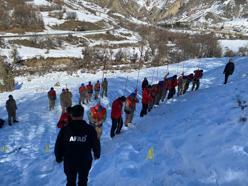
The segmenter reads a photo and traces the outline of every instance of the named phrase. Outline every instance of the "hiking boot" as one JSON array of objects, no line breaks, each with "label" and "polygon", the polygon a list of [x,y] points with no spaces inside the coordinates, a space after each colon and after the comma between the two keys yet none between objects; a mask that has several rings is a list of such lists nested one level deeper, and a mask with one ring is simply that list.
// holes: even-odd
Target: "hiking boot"
[{"label": "hiking boot", "polygon": [[15,120],[12,122],[16,123],[20,121]]}]

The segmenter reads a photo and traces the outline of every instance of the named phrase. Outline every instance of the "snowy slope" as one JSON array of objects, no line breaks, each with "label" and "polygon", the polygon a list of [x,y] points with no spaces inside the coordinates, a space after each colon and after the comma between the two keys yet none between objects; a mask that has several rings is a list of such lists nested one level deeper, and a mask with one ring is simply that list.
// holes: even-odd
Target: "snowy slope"
[{"label": "snowy slope", "polygon": [[[243,111],[238,107],[237,96],[241,100],[247,100],[248,58],[235,58],[236,71],[226,86],[222,85],[223,81],[223,68],[227,59],[210,59],[192,60],[169,66],[170,75],[179,74],[184,70],[188,74],[198,67],[204,69],[205,73],[200,91],[194,92],[189,92],[185,95],[163,104],[153,110],[147,117],[140,119],[138,115],[142,104],[138,104],[134,120],[135,124],[130,129],[124,128],[122,134],[111,140],[109,136],[111,122],[109,116],[105,124],[102,139],[102,154],[101,159],[95,162],[89,178],[89,185],[123,186],[130,185],[159,185],[248,185],[247,175],[248,171],[247,165],[248,155],[247,132],[247,122],[239,122],[240,117],[244,115],[247,117],[247,108]],[[21,185],[65,185],[65,178],[62,165],[56,164],[54,160],[53,149],[57,133],[56,123],[60,115],[60,107],[58,102],[54,112],[48,112],[46,94],[48,89],[56,83],[60,81],[60,87],[56,87],[57,92],[67,85],[74,93],[73,99],[74,103],[78,103],[78,86],[83,82],[90,81],[94,82],[102,77],[102,73],[92,74],[83,74],[79,73],[70,76],[65,73],[54,73],[42,77],[18,78],[18,89],[12,92],[18,104],[18,118],[20,122],[13,127],[6,126],[0,130],[0,175],[2,179],[0,185],[8,185],[12,186]],[[117,96],[129,94],[136,86],[137,71],[130,73],[109,73],[105,76],[109,79],[109,99],[102,100],[103,104],[110,110],[110,104]],[[147,76],[149,80],[158,81],[167,71],[167,67],[145,69],[140,72],[139,87],[143,77]],[[11,93],[2,93],[0,97],[0,117],[6,118],[6,113],[4,107],[7,96]],[[146,160],[147,152],[150,147],[154,147],[154,160]]]}]

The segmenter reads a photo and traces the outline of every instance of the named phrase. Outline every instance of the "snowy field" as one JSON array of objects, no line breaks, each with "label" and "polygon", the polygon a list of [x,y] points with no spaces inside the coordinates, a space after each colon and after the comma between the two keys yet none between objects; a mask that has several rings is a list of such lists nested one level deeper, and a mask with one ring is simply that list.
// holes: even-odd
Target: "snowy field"
[{"label": "snowy field", "polygon": [[[110,107],[113,100],[119,96],[131,93],[136,86],[138,72],[124,73],[107,73],[106,76],[109,81],[109,98],[101,100],[108,110],[107,120],[103,126],[104,130],[101,142],[102,146],[102,152],[100,160],[94,162],[89,178],[89,186],[96,186],[200,186],[204,185],[213,186],[217,185],[242,186],[248,185],[248,147],[247,136],[248,132],[247,121],[239,121],[241,117],[248,117],[247,108],[243,110],[238,106],[238,100],[247,101],[248,97],[247,81],[248,57],[235,58],[236,69],[234,74],[227,85],[223,86],[223,69],[227,59],[203,59],[186,61],[179,64],[155,68],[144,69],[139,72],[138,88],[145,76],[154,83],[163,77],[165,73],[169,71],[170,75],[179,74],[183,71],[188,74],[198,67],[204,69],[204,77],[199,92],[188,92],[184,96],[176,97],[154,109],[145,118],[139,118],[139,113],[142,105],[138,103],[133,126],[129,128],[124,127],[121,135],[111,139],[109,135],[111,125],[110,114]],[[54,112],[48,112],[47,91],[59,81],[61,86],[55,88],[59,96],[62,88],[67,86],[73,93],[73,102],[78,104],[78,87],[82,82],[86,83],[90,80],[94,83],[102,78],[102,73],[92,74],[83,74],[79,72],[70,76],[65,73],[54,73],[39,77],[34,76],[16,78],[17,85],[15,91],[0,94],[0,117],[7,119],[5,108],[5,102],[9,94],[13,95],[17,102],[17,117],[20,122],[10,127],[6,124],[0,131],[0,185],[17,186],[49,185],[60,186],[65,185],[66,179],[63,170],[63,165],[55,162],[53,151],[55,140],[59,131],[56,127],[61,111],[58,101]],[[152,147],[153,153],[152,160],[147,160],[147,153]],[[141,99],[141,91],[139,87],[139,99]],[[93,103],[85,107],[87,111]]]}]

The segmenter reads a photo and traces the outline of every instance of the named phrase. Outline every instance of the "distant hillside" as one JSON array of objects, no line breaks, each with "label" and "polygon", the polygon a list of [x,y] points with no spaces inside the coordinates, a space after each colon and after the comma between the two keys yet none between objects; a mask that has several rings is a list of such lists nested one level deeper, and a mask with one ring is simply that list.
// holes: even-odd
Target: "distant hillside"
[{"label": "distant hillside", "polygon": [[229,21],[238,18],[242,18],[244,19],[248,17],[248,0],[88,0],[90,1],[111,9],[120,13],[131,16],[134,16],[143,20],[148,20],[152,22],[169,21],[175,21],[192,22],[214,23],[218,23],[223,22],[229,20]]}]

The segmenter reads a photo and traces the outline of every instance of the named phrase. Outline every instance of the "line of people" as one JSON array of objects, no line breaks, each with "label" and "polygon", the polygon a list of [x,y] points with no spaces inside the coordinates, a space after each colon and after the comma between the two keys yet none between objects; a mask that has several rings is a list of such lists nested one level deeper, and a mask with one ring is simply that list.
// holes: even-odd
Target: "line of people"
[{"label": "line of people", "polygon": [[[91,150],[93,151],[94,159],[99,159],[101,150],[100,141],[103,123],[105,122],[107,115],[107,111],[99,101],[95,106],[91,107],[87,114],[89,122],[89,124],[83,120],[84,110],[82,105],[89,102],[93,94],[93,87],[90,82],[86,87],[86,92],[82,96],[80,89],[84,86],[83,83],[79,89],[80,98],[79,105],[72,106],[72,93],[67,89],[63,89],[60,98],[62,113],[61,117],[57,125],[61,129],[58,135],[54,150],[57,163],[64,161],[64,171],[67,177],[67,185],[76,185],[77,174],[78,176],[78,185],[87,185],[88,176],[92,163],[93,158]],[[176,93],[176,86],[178,96],[185,94],[188,89],[191,82],[192,82],[192,92],[198,89],[200,85],[200,79],[203,75],[203,70],[197,69],[192,74],[186,75],[168,77],[168,72],[164,77],[164,79],[156,84],[150,85],[146,77],[142,83],[142,109],[140,113],[141,117],[145,116],[154,106],[159,105],[160,102],[164,102],[166,98],[169,99],[173,98]],[[136,90],[126,97],[122,96],[113,101],[111,111],[112,126],[110,133],[111,138],[120,133],[123,125],[122,110],[124,110],[126,116],[124,123],[127,127],[131,125],[136,108],[136,104],[140,102],[137,97],[137,90]],[[6,107],[8,114],[8,119],[10,126],[13,122],[17,122],[16,117],[16,112],[17,108],[16,103],[12,95],[9,95],[9,98],[6,103]],[[105,77],[105,85],[103,82],[101,86],[99,86],[99,80],[94,87],[95,95],[95,99],[98,99],[102,86],[101,96],[107,96],[107,88],[108,84]],[[56,91],[52,87],[48,93],[49,105],[49,110],[54,110],[56,101]],[[235,66],[229,64],[224,71],[226,84],[228,76],[232,74]],[[0,125],[5,122],[0,119]]]},{"label": "line of people", "polygon": [[[200,85],[200,79],[203,75],[203,71],[198,69],[194,71],[194,73],[185,76],[183,72],[177,79],[176,75],[168,78],[168,74],[166,74],[163,81],[161,81],[157,84],[149,85],[146,77],[142,83],[142,109],[140,115],[142,117],[148,113],[154,106],[159,105],[159,101],[164,102],[165,98],[170,99],[175,95],[177,86],[177,95],[179,96],[185,94],[189,87],[190,82],[192,82],[192,90],[197,90]],[[101,97],[107,97],[108,86],[108,82],[105,77],[101,85],[99,81],[93,86],[90,81],[87,85],[81,84],[79,90],[80,98],[79,103],[83,104],[87,104],[92,99],[93,89],[95,93],[94,95],[97,100],[101,91]],[[8,115],[8,124],[11,125],[19,121],[16,118],[16,112],[17,108],[16,103],[12,95],[9,95],[9,98],[6,102],[6,108]],[[67,108],[72,106],[72,94],[67,87],[66,89],[62,89],[62,93],[60,95],[60,102],[62,110],[62,113],[66,113]],[[128,126],[128,123],[131,123],[136,104],[130,101],[130,97],[134,97],[137,92],[132,95],[133,96],[127,97],[128,101],[127,105],[124,110],[126,114],[125,125]],[[235,66],[231,58],[226,65],[223,72],[225,76],[224,84],[226,84],[228,80],[229,76],[233,74]],[[49,110],[54,110],[57,97],[56,96],[56,92],[53,87],[52,87],[48,93],[49,106]],[[0,128],[4,125],[5,121],[0,118]],[[134,100],[138,101],[136,95]],[[65,117],[61,115],[62,119]]]},{"label": "line of people", "polygon": [[[102,127],[103,123],[106,119],[106,109],[99,103],[95,106],[90,108],[88,115],[90,126],[83,119],[84,108],[80,104],[73,107],[68,107],[67,121],[69,122],[68,127],[65,127],[60,131],[55,144],[55,156],[58,163],[64,162],[64,171],[67,177],[67,185],[76,185],[77,174],[78,176],[78,185],[87,185],[88,176],[92,163],[92,150],[94,155],[94,159],[100,159],[100,139],[102,131]],[[140,114],[140,118],[147,114],[154,106],[159,105],[160,102],[164,102],[167,96],[168,100],[174,97],[176,93],[176,86],[177,88],[177,97],[185,94],[188,89],[191,82],[192,82],[192,87],[191,91],[195,91],[199,89],[200,85],[200,80],[203,75],[203,70],[197,69],[192,74],[179,76],[175,75],[171,77],[168,77],[169,73],[165,74],[163,81],[160,81],[156,84],[149,85],[147,78],[144,79],[142,83],[142,109]],[[112,126],[110,133],[112,139],[116,134],[120,134],[123,123],[122,114],[123,106],[126,116],[124,125],[129,126],[132,121],[136,105],[139,101],[137,98],[137,89],[127,97],[122,96],[113,101],[111,111]],[[224,71],[225,76],[225,80],[224,84],[226,84],[229,75],[233,73],[234,67],[233,65],[228,64]],[[95,127],[94,131],[91,127]]]},{"label": "line of people", "polygon": [[[96,101],[99,97],[100,93],[101,90],[101,97],[107,97],[108,83],[107,79],[105,77],[103,81],[100,85],[100,83],[98,80],[94,86],[94,88],[90,81],[86,86],[83,82],[79,88],[79,103],[82,104],[88,104],[91,100],[94,92],[94,98]],[[72,106],[72,95],[71,91],[67,88],[66,89],[62,89],[62,91],[60,95],[60,103],[63,114],[66,110],[67,108]],[[49,107],[49,111],[54,110],[56,102],[57,96],[56,97],[56,92],[52,86],[48,93]]]},{"label": "line of people", "polygon": [[180,74],[182,75],[178,77],[176,75],[169,77],[168,78],[169,73],[167,73],[164,77],[164,79],[155,84],[150,85],[146,77],[143,81],[142,84],[142,108],[140,113],[140,117],[143,117],[155,107],[159,105],[161,103],[159,102],[164,102],[167,97],[167,100],[173,98],[176,93],[176,86],[177,88],[177,96],[179,96],[185,94],[188,89],[191,82],[192,82],[192,89],[190,90],[194,91],[198,90],[200,86],[200,79],[202,78],[203,74],[203,70],[199,69],[197,69],[192,73],[188,75],[184,75],[184,73]]}]

